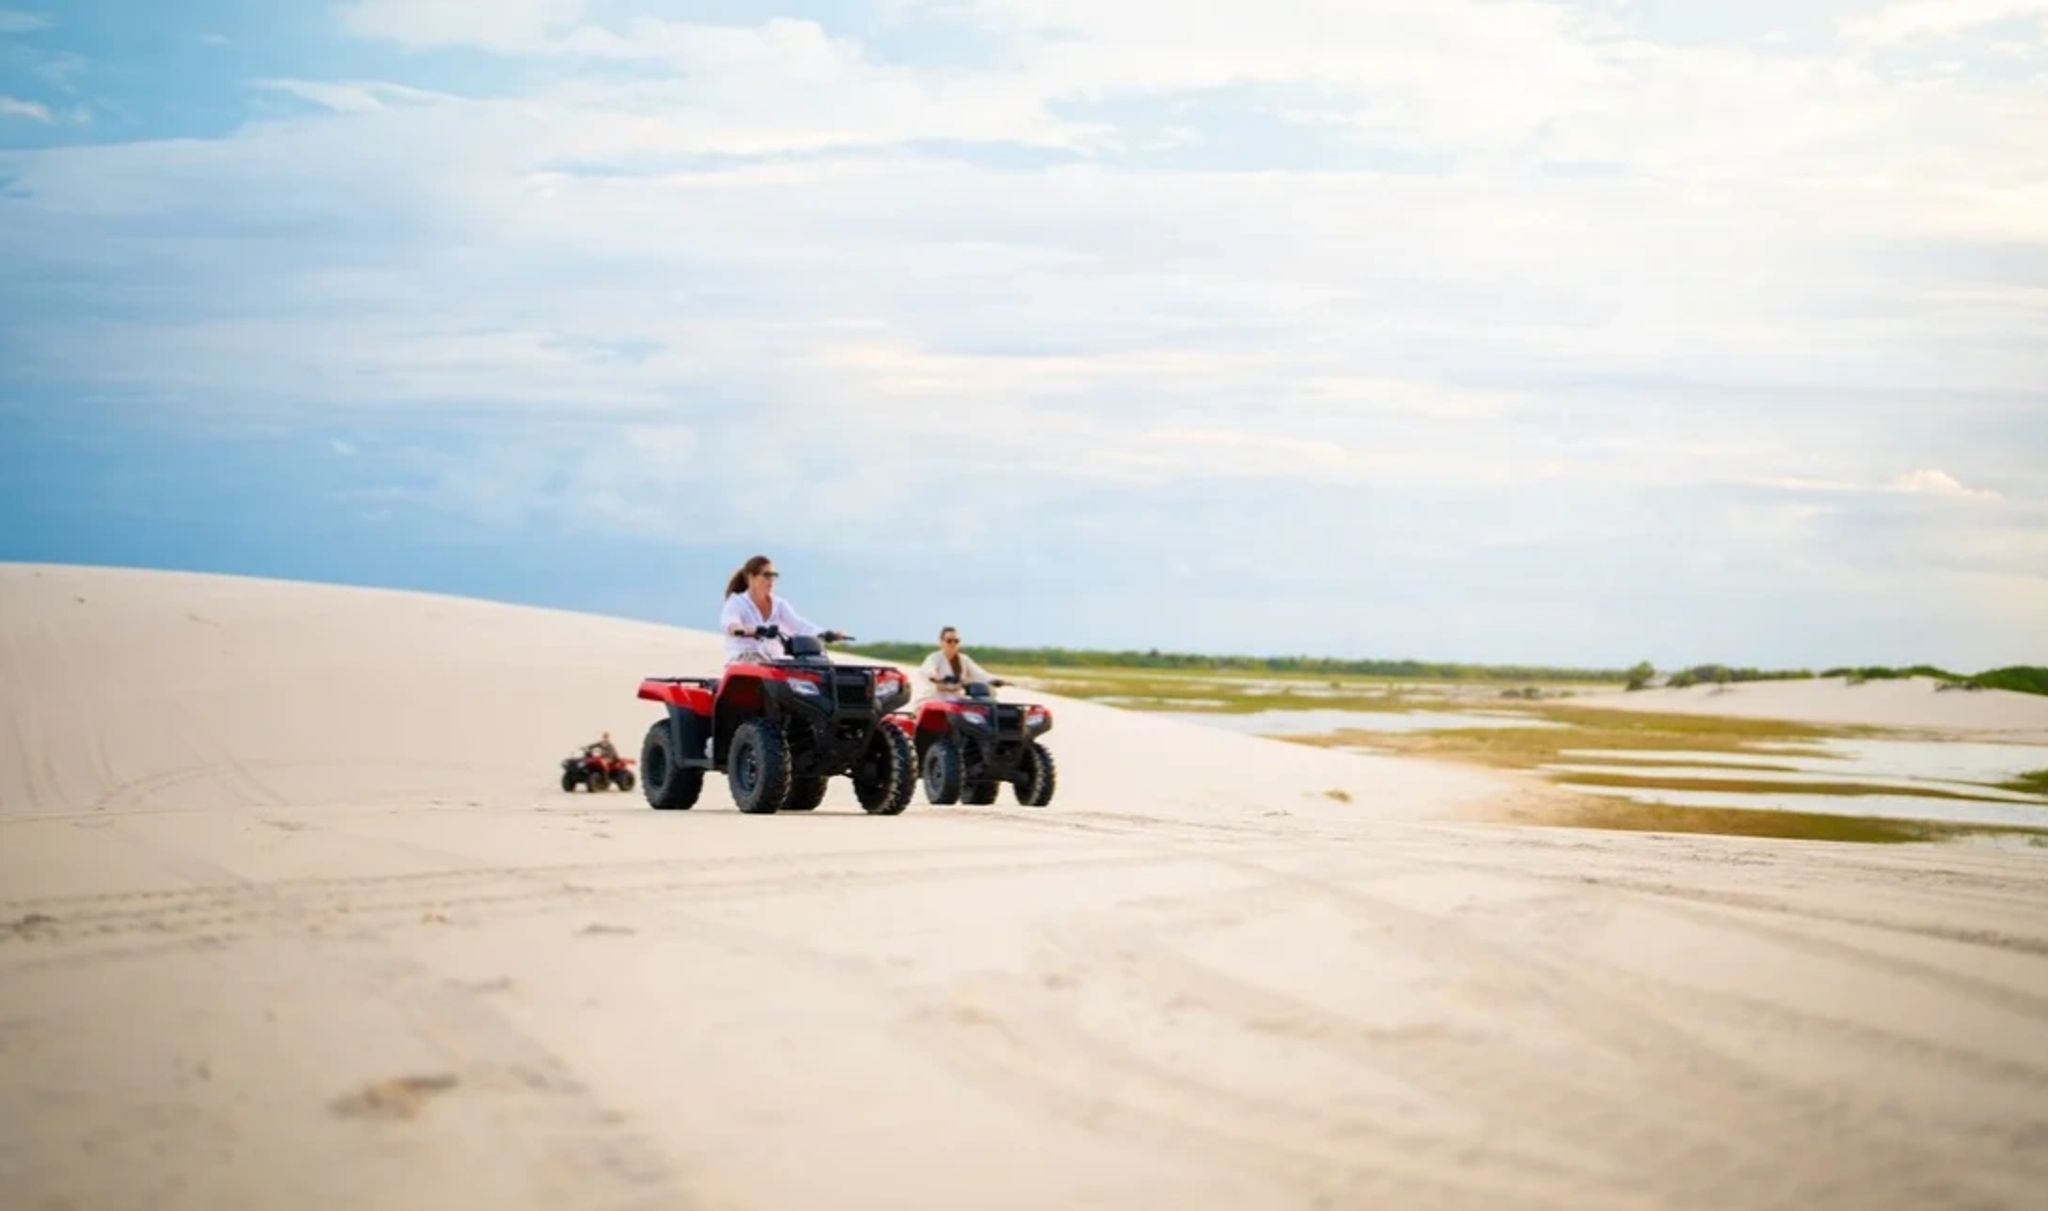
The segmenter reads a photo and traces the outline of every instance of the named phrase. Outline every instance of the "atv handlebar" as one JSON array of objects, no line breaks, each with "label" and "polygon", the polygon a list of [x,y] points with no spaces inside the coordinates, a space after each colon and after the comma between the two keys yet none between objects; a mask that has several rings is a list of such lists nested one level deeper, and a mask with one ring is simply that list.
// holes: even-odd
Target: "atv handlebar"
[{"label": "atv handlebar", "polygon": [[[739,637],[760,640],[778,640],[795,636],[785,636],[778,626],[771,624],[755,627],[751,632],[740,631]],[[854,641],[855,636],[841,632],[828,630],[819,633],[816,637],[825,643],[844,643]]]}]

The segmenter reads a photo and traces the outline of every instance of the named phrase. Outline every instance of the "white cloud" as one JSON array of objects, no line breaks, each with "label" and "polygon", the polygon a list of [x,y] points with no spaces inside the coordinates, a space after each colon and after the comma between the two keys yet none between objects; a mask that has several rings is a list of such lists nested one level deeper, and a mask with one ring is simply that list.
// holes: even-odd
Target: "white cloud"
[{"label": "white cloud", "polygon": [[1902,0],[1843,22],[1843,35],[1851,41],[1882,46],[1945,39],[1993,25],[2016,22],[2034,22],[2048,34],[2048,0]]},{"label": "white cloud", "polygon": [[2001,501],[2001,494],[1995,491],[1968,488],[1950,473],[1937,469],[1918,469],[1881,482],[1849,481],[1819,477],[1797,476],[1763,477],[1747,481],[1755,486],[1806,494],[1839,495],[1914,495],[1989,502]]},{"label": "white cloud", "polygon": [[251,86],[260,90],[296,97],[336,113],[361,113],[382,110],[395,105],[454,101],[452,96],[384,82],[325,82],[285,79],[254,80]]},{"label": "white cloud", "polygon": [[49,28],[51,23],[46,16],[25,11],[0,9],[0,35],[31,32]]},{"label": "white cloud", "polygon": [[[1004,0],[942,7],[990,39],[971,64],[893,63],[884,46],[788,18],[726,28],[631,17],[616,4],[514,3],[480,22],[473,4],[368,1],[343,10],[347,29],[409,50],[456,45],[544,61],[507,95],[450,96],[423,67],[395,82],[297,77],[259,81],[270,114],[229,136],[0,153],[0,256],[106,304],[65,321],[33,306],[9,351],[26,374],[201,407],[345,414],[379,425],[474,422],[483,448],[421,464],[419,499],[495,526],[546,518],[670,539],[687,512],[693,541],[815,531],[833,550],[887,550],[935,491],[950,503],[927,541],[968,559],[1022,510],[1063,548],[1133,542],[1191,569],[1272,557],[1399,568],[1454,588],[1473,549],[1560,593],[1613,578],[1626,562],[1697,560],[1701,585],[1742,566],[1802,567],[1835,548],[1819,527],[1900,514],[1991,535],[1990,515],[2048,494],[2031,453],[2047,435],[2048,317],[2037,270],[2048,262],[2048,101],[2034,84],[1972,70],[1937,80],[1856,49],[1656,41],[1621,7],[1600,14],[1535,4],[1110,5]],[[918,5],[875,20],[932,18]]]},{"label": "white cloud", "polygon": [[1891,486],[1899,491],[1973,500],[1994,501],[1999,500],[1999,494],[1991,491],[1969,489],[1947,472],[1935,469],[1923,469],[1910,472],[1895,479]]},{"label": "white cloud", "polygon": [[54,124],[55,119],[47,107],[39,103],[0,94],[0,118],[19,118],[46,124]]}]

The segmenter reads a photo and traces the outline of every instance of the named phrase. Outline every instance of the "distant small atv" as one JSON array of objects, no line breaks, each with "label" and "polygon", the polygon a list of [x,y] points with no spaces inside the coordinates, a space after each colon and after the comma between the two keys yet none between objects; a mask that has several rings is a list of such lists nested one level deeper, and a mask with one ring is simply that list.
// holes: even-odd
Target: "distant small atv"
[{"label": "distant small atv", "polygon": [[[1010,783],[1020,806],[1043,807],[1051,803],[1056,787],[1056,766],[1052,755],[1039,741],[1052,728],[1052,713],[1044,705],[1000,704],[994,691],[1008,683],[999,680],[967,685],[963,699],[935,699],[922,703],[915,717],[897,716],[898,726],[912,736],[926,798],[933,805],[994,803],[1001,783]],[[957,679],[945,678],[939,684],[957,687]]]},{"label": "distant small atv", "polygon": [[561,785],[563,792],[573,792],[579,785],[594,793],[614,786],[621,791],[630,791],[635,785],[635,776],[631,768],[635,762],[628,758],[609,758],[597,750],[587,748],[579,755],[563,759]]},{"label": "distant small atv", "polygon": [[[643,792],[651,807],[686,810],[698,802],[706,771],[725,772],[736,807],[749,814],[813,810],[822,802],[830,777],[848,776],[865,812],[893,816],[906,808],[915,789],[916,769],[910,741],[900,729],[884,721],[911,696],[907,676],[892,668],[831,664],[818,637],[788,637],[788,658],[727,666],[720,678],[655,677],[641,682],[638,697],[667,706],[666,717],[649,726],[641,756]],[[756,638],[783,639],[776,627],[757,629]]]}]

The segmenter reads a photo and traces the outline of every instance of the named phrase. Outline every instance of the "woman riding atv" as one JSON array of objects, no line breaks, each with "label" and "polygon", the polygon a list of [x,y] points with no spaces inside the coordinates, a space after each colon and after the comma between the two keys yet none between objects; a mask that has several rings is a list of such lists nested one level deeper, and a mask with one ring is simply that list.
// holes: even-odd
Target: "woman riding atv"
[{"label": "woman riding atv", "polygon": [[929,685],[934,697],[952,699],[964,697],[968,686],[978,683],[993,683],[994,679],[963,651],[958,630],[948,625],[940,633],[940,648],[927,657],[920,669],[920,674]]},{"label": "woman riding atv", "polygon": [[729,665],[781,659],[786,656],[785,637],[815,636],[828,644],[849,638],[839,631],[822,631],[797,613],[787,601],[773,592],[779,573],[768,556],[757,555],[749,559],[729,580],[720,622],[725,636],[725,663]]}]

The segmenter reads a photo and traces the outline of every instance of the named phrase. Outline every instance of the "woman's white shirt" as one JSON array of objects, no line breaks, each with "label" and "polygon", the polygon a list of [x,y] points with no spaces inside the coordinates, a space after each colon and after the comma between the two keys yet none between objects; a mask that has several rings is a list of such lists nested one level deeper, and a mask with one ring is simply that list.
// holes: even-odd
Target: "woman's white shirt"
[{"label": "woman's white shirt", "polygon": [[734,626],[749,630],[766,625],[774,625],[786,636],[813,636],[820,633],[820,629],[799,615],[789,603],[778,595],[771,595],[771,609],[765,618],[755,605],[750,594],[744,591],[728,596],[721,611],[720,628],[725,640],[725,663],[729,665],[748,661],[778,659],[786,655],[785,645],[779,640],[764,640],[736,636],[730,633]]},{"label": "woman's white shirt", "polygon": [[938,697],[955,698],[963,696],[965,686],[973,683],[993,681],[992,677],[963,651],[959,658],[961,663],[960,686],[954,687],[939,685],[940,679],[954,675],[952,666],[943,651],[933,651],[920,668],[920,672],[933,695]]}]

